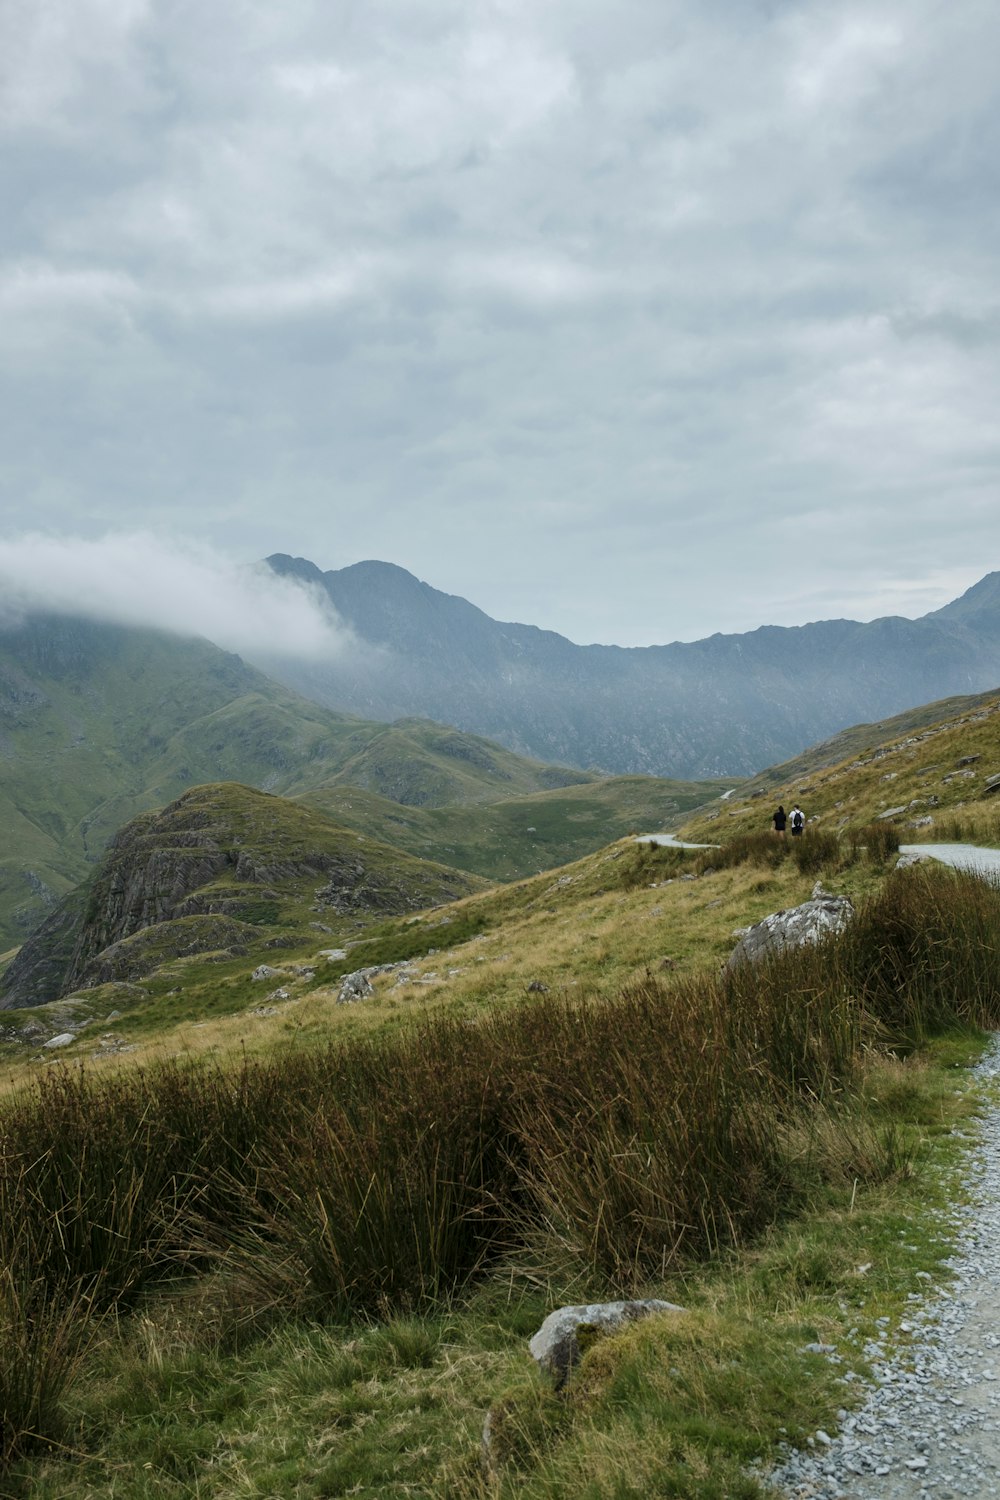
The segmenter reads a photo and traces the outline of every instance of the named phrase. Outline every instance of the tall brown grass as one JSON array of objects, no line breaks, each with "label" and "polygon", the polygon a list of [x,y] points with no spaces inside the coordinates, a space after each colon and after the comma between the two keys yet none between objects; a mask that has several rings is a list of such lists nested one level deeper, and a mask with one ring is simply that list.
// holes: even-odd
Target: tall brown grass
[{"label": "tall brown grass", "polygon": [[[827,1139],[843,1117],[845,1152],[884,1173],[897,1161],[890,1142],[850,1146],[861,1137],[851,1090],[860,1057],[872,1046],[908,1049],[938,1028],[995,1026],[1000,1018],[1000,890],[938,866],[895,872],[840,937],[727,973],[664,983],[651,975],[610,1002],[577,1003],[554,995],[471,1022],[439,1019],[393,1037],[226,1070],[172,1066],[102,1082],[67,1072],[48,1073],[0,1118],[0,1255],[8,1280],[0,1338],[58,1390],[58,1368],[71,1369],[84,1316],[130,1300],[160,1280],[211,1265],[230,1268],[251,1301],[324,1318],[379,1314],[445,1296],[507,1255],[527,1260],[543,1274],[588,1290],[634,1288],[675,1260],[751,1236],[799,1200],[825,1164],[817,1147],[805,1167],[801,1141]],[[38,1380],[6,1397],[7,1449],[55,1419],[38,1408]]]}]

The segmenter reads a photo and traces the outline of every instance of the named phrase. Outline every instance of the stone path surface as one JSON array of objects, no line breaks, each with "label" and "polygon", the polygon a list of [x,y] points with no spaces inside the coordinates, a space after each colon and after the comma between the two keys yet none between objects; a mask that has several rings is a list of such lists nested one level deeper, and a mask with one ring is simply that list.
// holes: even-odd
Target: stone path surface
[{"label": "stone path surface", "polygon": [[635,842],[645,842],[657,844],[665,847],[695,849],[714,848],[721,847],[716,844],[691,843],[678,840],[674,835],[667,833],[652,833],[635,836]]},{"label": "stone path surface", "polygon": [[956,868],[985,875],[1000,874],[1000,850],[975,846],[967,844],[923,843],[900,846],[900,853],[904,855],[930,857]]},{"label": "stone path surface", "polygon": [[[1000,1090],[994,1089],[995,1100],[980,1123],[980,1137],[965,1167],[971,1202],[953,1210],[958,1249],[949,1264],[953,1279],[924,1297],[913,1293],[914,1313],[901,1325],[899,1342],[892,1350],[882,1336],[864,1350],[875,1369],[874,1385],[860,1410],[841,1413],[837,1437],[816,1433],[811,1450],[793,1452],[770,1477],[779,1494],[791,1500],[996,1500],[1000,1495]],[[974,1072],[979,1080],[1000,1082],[1000,1036],[996,1036]]]}]

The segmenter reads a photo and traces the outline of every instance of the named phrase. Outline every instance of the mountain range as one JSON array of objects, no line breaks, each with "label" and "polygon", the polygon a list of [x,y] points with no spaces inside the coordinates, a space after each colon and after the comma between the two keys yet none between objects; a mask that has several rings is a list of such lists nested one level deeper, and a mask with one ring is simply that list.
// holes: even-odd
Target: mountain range
[{"label": "mountain range", "polygon": [[371,560],[326,573],[306,559],[277,554],[267,559],[272,569],[320,590],[352,633],[355,645],[322,662],[269,659],[257,663],[279,680],[326,706],[380,720],[422,714],[499,742],[522,755],[618,774],[636,773],[691,778],[752,775],[857,722],[878,720],[932,700],[989,690],[1000,684],[1000,573],[990,573],[959,599],[915,621],[893,615],[867,623],[834,620],[641,648],[575,644],[560,635],[529,625],[497,622],[466,600],[440,592],[396,565]]}]

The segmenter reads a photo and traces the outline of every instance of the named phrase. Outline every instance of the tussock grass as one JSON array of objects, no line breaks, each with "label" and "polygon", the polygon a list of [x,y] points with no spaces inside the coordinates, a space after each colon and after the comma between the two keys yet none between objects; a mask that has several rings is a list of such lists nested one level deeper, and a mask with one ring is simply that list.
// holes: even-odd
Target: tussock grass
[{"label": "tussock grass", "polygon": [[[550,993],[523,1005],[431,1019],[409,1030],[228,1070],[174,1065],[100,1080],[62,1070],[42,1076],[31,1095],[11,1100],[0,1119],[0,1250],[15,1285],[35,1288],[55,1317],[128,1304],[168,1279],[212,1267],[228,1289],[230,1323],[262,1327],[288,1316],[327,1320],[406,1315],[438,1305],[505,1263],[545,1285],[632,1292],[698,1258],[749,1242],[831,1183],[881,1181],[909,1170],[906,1146],[860,1104],[859,1078],[873,1047],[905,1052],[936,1031],[995,1025],[1000,1011],[995,955],[1000,935],[1000,890],[946,869],[920,866],[893,874],[840,938],[719,975],[643,976],[609,1000]],[[26,1396],[9,1413],[10,1451],[45,1420]],[[12,1301],[7,1338],[27,1338],[30,1329]],[[79,1344],[51,1339],[69,1374]]]},{"label": "tussock grass", "polygon": [[914,836],[915,840],[929,837],[937,841],[952,842],[964,842],[995,847],[1000,845],[1000,808],[996,805],[994,793],[990,801],[966,803],[953,812],[938,819],[934,827],[917,830]]},{"label": "tussock grass", "polygon": [[901,841],[898,829],[889,821],[881,821],[863,825],[851,834],[851,845],[858,855],[865,853],[871,862],[880,866],[884,864],[899,851]]},{"label": "tussock grass", "polygon": [[60,1440],[66,1428],[63,1394],[82,1362],[98,1329],[83,1292],[49,1288],[43,1276],[32,1273],[30,1249],[8,1243],[7,1252],[10,1258],[0,1265],[0,1466],[35,1449]]}]

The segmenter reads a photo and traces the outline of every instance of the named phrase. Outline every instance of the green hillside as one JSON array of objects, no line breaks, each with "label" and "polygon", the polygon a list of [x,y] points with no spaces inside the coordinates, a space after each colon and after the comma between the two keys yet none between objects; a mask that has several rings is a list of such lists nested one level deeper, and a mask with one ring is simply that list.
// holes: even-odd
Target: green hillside
[{"label": "green hillside", "polygon": [[22,939],[65,892],[81,881],[117,829],[137,813],[168,804],[191,786],[228,779],[274,792],[301,792],[317,785],[351,782],[412,806],[476,803],[596,780],[586,773],[534,763],[478,738],[421,720],[388,726],[329,711],[299,697],[208,642],[71,620],[36,619],[0,633],[0,817],[5,836],[0,858],[0,951]]},{"label": "green hillside", "polygon": [[[358,1495],[363,1500],[567,1500],[570,1495],[764,1499],[756,1468],[839,1423],[865,1392],[868,1343],[901,1330],[952,1249],[945,1212],[977,1101],[958,1071],[1000,1014],[995,964],[1000,898],[988,884],[921,867],[893,875],[851,845],[804,840],[723,856],[618,842],[543,874],[434,906],[464,879],[332,824],[313,807],[245,788],[215,784],[133,821],[68,913],[82,988],[40,1008],[4,1014],[0,1250],[7,1273],[0,1331],[7,1381],[0,1487],[15,1500],[59,1500]],[[633,1295],[658,1296],[686,1310],[591,1343],[563,1395],[532,1364],[526,1342],[557,1305]],[[857,905],[846,934],[754,969],[724,970],[737,927],[809,899],[815,880]],[[975,714],[922,741],[947,750],[998,722]],[[838,796],[858,795],[868,773],[908,750],[844,771]],[[356,1004],[340,1001],[346,972],[378,967]],[[944,966],[953,1003],[943,1007],[938,977]]]},{"label": "green hillside", "polygon": [[744,790],[749,794],[761,789],[787,785],[799,781],[822,768],[869,755],[880,747],[897,743],[947,721],[972,715],[992,704],[998,696],[994,690],[986,693],[955,696],[918,706],[890,718],[851,726],[829,739],[807,748],[799,755],[767,769],[744,783]]},{"label": "green hillside", "polygon": [[688,783],[641,776],[613,778],[476,806],[404,807],[350,786],[322,785],[303,795],[303,799],[346,826],[363,829],[408,852],[474,872],[494,880],[515,880],[571,861],[632,831],[659,830],[676,826],[692,809],[714,802],[735,783],[729,781]]},{"label": "green hillside", "polygon": [[193,963],[208,961],[212,980],[227,963],[244,975],[267,956],[313,951],[324,936],[329,945],[353,937],[374,919],[449,903],[483,885],[476,877],[418,859],[335,824],[315,809],[230,782],[193,789],[159,813],[143,813],[120,831],[93,874],[61,902],[26,943],[0,979],[0,1004],[11,1009],[57,1000],[76,989],[152,982],[151,1001],[168,991],[182,994]]},{"label": "green hillside", "polygon": [[990,782],[1000,771],[1000,697],[994,694],[943,700],[881,724],[860,726],[746,783],[720,806],[704,810],[684,825],[684,837],[726,842],[737,834],[768,830],[775,805],[781,801],[787,810],[798,800],[811,826],[842,836],[877,821],[890,823],[905,843],[929,839],[995,841],[1000,835],[1000,804]]},{"label": "green hillside", "polygon": [[[359,788],[408,807],[430,807],[475,804],[557,788],[599,783],[601,778],[595,774],[528,760],[487,740],[425,719],[406,719],[384,726],[368,726],[376,731],[359,739],[331,782]],[[314,767],[309,767],[302,783],[311,787],[315,785]],[[301,787],[294,780],[285,789],[293,796]]]}]

